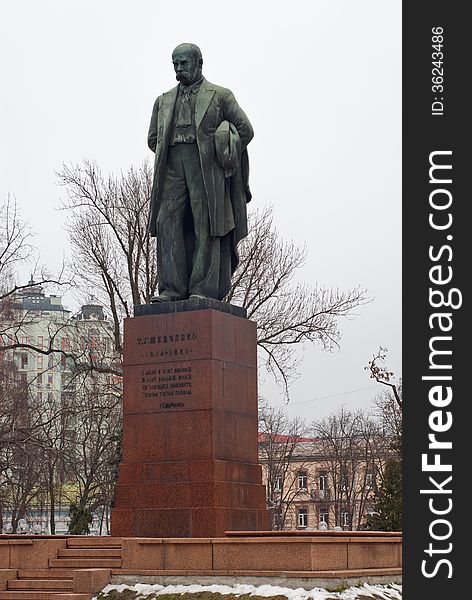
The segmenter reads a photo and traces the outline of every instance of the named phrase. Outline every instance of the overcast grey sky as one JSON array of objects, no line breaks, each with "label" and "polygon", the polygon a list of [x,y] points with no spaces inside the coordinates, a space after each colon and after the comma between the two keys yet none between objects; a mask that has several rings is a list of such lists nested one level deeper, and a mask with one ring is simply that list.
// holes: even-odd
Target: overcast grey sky
[{"label": "overcast grey sky", "polygon": [[[205,77],[214,83],[230,88],[254,125],[255,136],[250,145],[252,209],[272,203],[277,227],[284,238],[308,246],[308,260],[298,280],[346,289],[361,284],[375,301],[359,310],[357,319],[341,322],[343,336],[339,352],[328,354],[315,347],[306,347],[300,377],[293,385],[289,413],[322,418],[343,404],[350,408],[369,407],[378,390],[363,368],[381,344],[389,349],[389,367],[400,374],[401,370],[401,0],[336,0],[302,0],[290,2],[183,0],[177,2],[154,0],[0,0],[0,195],[12,193],[37,234],[35,240],[44,264],[56,270],[68,253],[67,235],[63,229],[64,214],[56,210],[63,190],[56,185],[54,172],[65,162],[74,164],[85,158],[96,159],[103,169],[118,172],[151,157],[145,141],[154,98],[176,85],[170,58],[173,48],[183,41],[197,43],[203,51]],[[260,392],[276,405],[283,400],[273,383],[262,374]]]}]

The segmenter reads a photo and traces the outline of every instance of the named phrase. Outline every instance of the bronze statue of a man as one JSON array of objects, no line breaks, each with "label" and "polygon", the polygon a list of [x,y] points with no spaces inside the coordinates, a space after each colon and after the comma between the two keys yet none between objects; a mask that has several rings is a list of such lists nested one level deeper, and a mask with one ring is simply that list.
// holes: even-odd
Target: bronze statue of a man
[{"label": "bronze statue of a man", "polygon": [[223,299],[230,289],[232,274],[238,263],[237,244],[247,233],[246,203],[251,199],[248,183],[249,166],[246,147],[253,137],[252,126],[230,90],[210,83],[202,75],[202,55],[197,45],[185,43],[174,49],[172,60],[179,85],[158,97],[154,104],[148,136],[148,145],[155,154],[154,176],[149,218],[149,234],[157,237],[158,249],[159,293],[151,302],[179,300],[195,297]]}]

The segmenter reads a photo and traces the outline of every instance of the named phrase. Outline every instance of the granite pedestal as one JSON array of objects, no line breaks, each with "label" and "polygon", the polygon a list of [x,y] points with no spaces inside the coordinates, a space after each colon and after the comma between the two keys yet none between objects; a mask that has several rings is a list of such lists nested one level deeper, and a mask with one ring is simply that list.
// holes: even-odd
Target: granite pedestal
[{"label": "granite pedestal", "polygon": [[134,318],[125,319],[124,353],[123,461],[120,467],[111,524],[113,537],[207,537],[222,536],[226,530],[263,530],[269,527],[257,447],[257,371],[256,324],[246,319],[244,309],[214,300],[190,300],[136,307]]}]

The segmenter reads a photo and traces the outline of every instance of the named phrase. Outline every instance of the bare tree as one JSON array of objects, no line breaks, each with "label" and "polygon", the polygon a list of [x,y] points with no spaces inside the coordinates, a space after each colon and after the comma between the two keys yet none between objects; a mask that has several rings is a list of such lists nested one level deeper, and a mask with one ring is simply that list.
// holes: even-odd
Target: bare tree
[{"label": "bare tree", "polygon": [[31,417],[28,400],[28,390],[27,383],[18,379],[16,366],[13,362],[3,359],[0,364],[0,492],[2,516],[4,511],[10,512],[12,531],[16,532],[19,520],[25,517],[27,511],[34,500],[43,490],[42,466],[43,456],[38,452],[33,439],[36,426]]},{"label": "bare tree", "polygon": [[403,403],[401,378],[395,384],[395,374],[385,366],[387,349],[380,347],[379,350],[365,368],[369,371],[371,377],[387,388],[378,395],[375,401],[376,413],[388,444],[389,455],[384,464],[379,484],[375,490],[374,505],[375,511],[368,521],[369,529],[392,530],[397,531],[402,529],[402,492],[403,488],[402,477],[402,413]]},{"label": "bare tree", "polygon": [[[263,403],[259,413],[259,459],[265,472],[267,503],[270,512],[272,529],[284,529],[295,503],[307,489],[298,485],[298,473],[304,469],[306,463],[310,461],[310,454],[312,447],[307,437],[309,429],[305,421],[299,417],[289,418],[286,412],[281,408],[275,408]],[[294,469],[295,462],[298,468]]]},{"label": "bare tree", "polygon": [[69,502],[76,505],[79,510],[86,509],[91,512],[101,512],[103,517],[107,516],[113,499],[114,487],[116,480],[116,467],[119,457],[121,438],[121,386],[104,379],[95,373],[89,373],[84,378],[80,387],[75,394],[71,421],[73,428],[68,432],[69,444],[65,451],[65,465],[68,481],[74,483],[73,497],[69,497]]},{"label": "bare tree", "polygon": [[386,348],[380,347],[378,352],[374,355],[372,359],[364,369],[370,371],[370,377],[374,379],[381,384],[388,387],[396,402],[400,413],[402,409],[402,403],[401,386],[401,381],[399,384],[393,383],[394,379],[394,373],[388,370],[384,365],[388,350]]},{"label": "bare tree", "polygon": [[379,394],[375,400],[375,405],[376,409],[375,413],[381,424],[385,435],[390,441],[390,448],[396,454],[398,459],[401,460],[402,442],[402,411],[403,405],[401,377],[397,384],[394,371],[389,371],[385,365],[388,349],[380,347],[379,350],[365,368],[370,373],[370,377],[387,388]]},{"label": "bare tree", "polygon": [[67,189],[67,199],[61,206],[70,212],[68,222],[73,257],[71,267],[79,286],[89,295],[92,289],[94,298],[108,307],[115,326],[115,345],[117,350],[121,350],[121,324],[123,317],[132,316],[133,305],[148,302],[157,287],[157,269],[156,244],[149,236],[147,230],[148,207],[152,184],[151,169],[146,161],[139,169],[130,168],[127,174],[120,177],[104,177],[97,164],[90,161],[84,161],[82,165],[71,167],[64,165],[62,171],[58,173],[59,181]]},{"label": "bare tree", "polygon": [[[83,321],[63,311],[52,312],[47,322],[32,300],[40,295],[44,284],[63,284],[62,278],[52,278],[39,273],[39,283],[33,275],[28,285],[17,284],[17,266],[33,254],[30,229],[20,216],[14,201],[9,197],[0,207],[0,389],[0,522],[5,511],[9,512],[14,532],[19,520],[45,502],[49,510],[50,532],[55,533],[55,508],[62,500],[63,485],[76,479],[81,502],[92,503],[94,507],[103,506],[103,513],[108,512],[112,494],[111,481],[116,465],[106,466],[111,451],[120,439],[121,363],[114,336],[110,339],[108,324],[101,320]],[[43,380],[53,371],[60,384],[61,394],[54,393],[48,380],[47,389]],[[104,432],[113,425],[112,444],[103,442]],[[101,439],[101,452],[92,452],[93,440]],[[93,455],[100,461],[100,468],[93,464]],[[91,393],[99,385],[101,394]],[[27,367],[33,360],[35,369]],[[86,442],[80,439],[80,435],[87,436]],[[83,400],[84,396],[90,399],[86,404]],[[83,443],[78,450],[76,443]],[[113,396],[113,410],[110,400]]]},{"label": "bare tree", "polygon": [[312,288],[306,284],[293,284],[296,272],[305,263],[307,256],[306,247],[298,247],[292,242],[283,242],[273,223],[272,207],[268,207],[262,210],[253,212],[249,217],[249,233],[239,246],[240,261],[227,300],[243,306],[248,309],[248,317],[254,319],[258,326],[258,344],[263,352],[262,356],[268,369],[282,385],[287,397],[290,381],[297,373],[298,362],[294,351],[306,342],[319,344],[323,350],[331,351],[338,346],[341,337],[339,318],[353,318],[355,309],[369,301],[364,290],[359,287],[346,291],[335,289],[326,289],[319,286]]},{"label": "bare tree", "polygon": [[[62,207],[70,211],[68,223],[74,257],[72,266],[78,282],[87,291],[93,289],[98,299],[107,306],[115,324],[116,349],[120,349],[120,330],[122,317],[132,315],[132,305],[149,301],[157,286],[158,277],[155,242],[147,234],[147,218],[152,181],[150,169],[146,162],[139,170],[131,169],[125,176],[104,178],[95,162],[85,161],[82,165],[71,167],[64,166],[58,175],[60,183],[66,187],[68,199]],[[287,394],[290,381],[297,372],[295,349],[306,342],[319,343],[324,350],[331,350],[339,344],[340,336],[339,321],[340,317],[353,317],[355,308],[368,301],[364,290],[357,288],[345,292],[335,289],[311,288],[307,285],[293,283],[296,273],[306,260],[306,249],[284,242],[274,228],[271,208],[253,213],[249,221],[249,234],[239,245],[239,265],[234,275],[232,287],[225,300],[248,308],[248,316],[258,322],[258,344],[262,351],[261,358]]]},{"label": "bare tree", "polygon": [[[32,232],[30,226],[22,217],[14,196],[8,195],[6,199],[0,201],[0,335],[2,331],[2,324],[8,317],[11,306],[9,300],[20,291],[39,284],[64,285],[68,283],[64,279],[62,269],[58,276],[51,276],[45,269],[38,266],[39,258],[32,243]],[[29,262],[31,269],[31,282],[24,284],[20,284],[17,279],[17,271],[19,265],[23,266]]]},{"label": "bare tree", "polygon": [[[46,354],[51,352],[53,348],[39,348],[25,341],[22,331],[29,324],[31,316],[27,311],[18,311],[18,296],[45,285],[54,286],[69,286],[70,282],[65,279],[63,269],[57,276],[52,276],[43,268],[38,267],[39,259],[31,242],[32,232],[27,222],[22,218],[16,202],[11,195],[4,200],[0,202],[0,353],[19,349],[32,350]],[[29,263],[31,267],[31,278],[29,282],[22,284],[18,282],[18,266]]]},{"label": "bare tree", "polygon": [[387,454],[387,450],[379,426],[362,411],[352,412],[342,408],[339,412],[313,424],[313,434],[319,438],[316,444],[329,479],[327,502],[335,519],[335,525],[350,529],[357,529],[361,526],[367,501],[372,494],[375,483]]}]

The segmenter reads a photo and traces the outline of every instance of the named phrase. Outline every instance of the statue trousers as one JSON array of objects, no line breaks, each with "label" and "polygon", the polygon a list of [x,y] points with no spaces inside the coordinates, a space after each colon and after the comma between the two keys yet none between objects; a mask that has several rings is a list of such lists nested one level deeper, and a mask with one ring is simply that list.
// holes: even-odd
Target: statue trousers
[{"label": "statue trousers", "polygon": [[231,265],[229,237],[211,236],[207,196],[202,175],[198,148],[196,143],[188,144],[180,143],[168,148],[166,171],[157,218],[157,233],[159,280],[159,294],[164,294],[174,300],[187,298],[191,295],[197,295],[220,299],[229,291],[231,275]]}]

